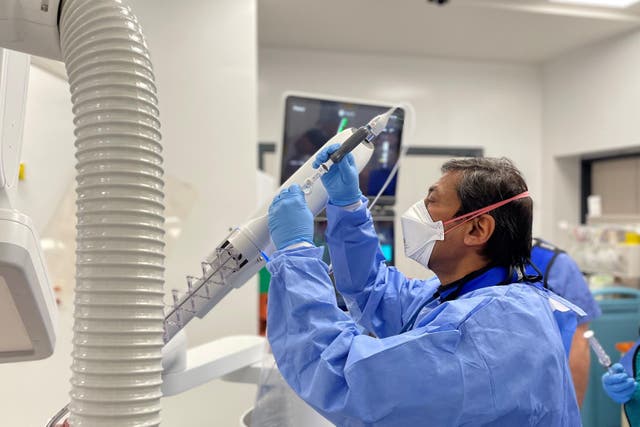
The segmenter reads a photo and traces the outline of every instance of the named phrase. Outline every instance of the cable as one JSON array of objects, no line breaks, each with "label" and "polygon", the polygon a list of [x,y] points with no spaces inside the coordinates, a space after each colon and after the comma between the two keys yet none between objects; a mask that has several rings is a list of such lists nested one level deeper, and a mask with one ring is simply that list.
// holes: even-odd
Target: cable
[{"label": "cable", "polygon": [[379,191],[371,203],[369,207],[371,210],[375,206],[381,195],[382,195],[393,179],[397,174],[402,158],[405,157],[408,150],[408,146],[406,144],[401,151],[388,177]]}]

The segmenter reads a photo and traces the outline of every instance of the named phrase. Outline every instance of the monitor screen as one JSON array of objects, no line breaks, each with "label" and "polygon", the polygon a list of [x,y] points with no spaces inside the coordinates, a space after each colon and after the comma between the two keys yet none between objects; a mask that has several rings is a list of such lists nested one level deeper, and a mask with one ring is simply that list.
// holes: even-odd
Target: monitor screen
[{"label": "monitor screen", "polygon": [[[282,152],[281,183],[283,183],[336,133],[350,127],[357,128],[365,124],[374,117],[389,110],[390,105],[369,105],[296,96],[288,96],[286,101],[284,135]],[[392,116],[387,126],[374,142],[375,148],[371,159],[360,174],[360,188],[364,195],[371,198],[376,196],[389,176],[400,152],[405,111],[399,108]],[[397,174],[382,194],[380,203],[385,204],[393,203],[396,190]]]}]

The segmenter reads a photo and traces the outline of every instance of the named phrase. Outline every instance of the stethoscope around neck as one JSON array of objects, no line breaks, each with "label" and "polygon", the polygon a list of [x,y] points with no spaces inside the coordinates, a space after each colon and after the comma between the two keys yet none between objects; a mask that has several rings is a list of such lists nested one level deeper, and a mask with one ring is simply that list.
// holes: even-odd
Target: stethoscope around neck
[{"label": "stethoscope around neck", "polygon": [[[519,265],[517,268],[513,266],[509,266],[507,275],[501,282],[495,285],[488,285],[483,287],[499,286],[503,286],[515,283],[528,283],[534,286],[544,288],[544,285],[536,286],[536,284],[541,284],[543,276],[540,270],[529,260],[528,264],[536,271],[535,275],[528,274],[524,264]],[[436,291],[436,293],[419,307],[414,313],[407,323],[403,327],[399,333],[403,333],[412,329],[419,315],[428,305],[441,298],[440,292]],[[452,291],[444,298],[439,302],[442,303],[457,299],[460,295],[465,283],[456,284],[456,289]]]}]

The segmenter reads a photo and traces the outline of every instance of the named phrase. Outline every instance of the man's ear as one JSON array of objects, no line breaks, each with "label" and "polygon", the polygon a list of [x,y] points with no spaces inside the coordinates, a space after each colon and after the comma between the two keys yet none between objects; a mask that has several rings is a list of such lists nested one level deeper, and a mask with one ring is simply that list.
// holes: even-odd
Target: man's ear
[{"label": "man's ear", "polygon": [[495,221],[494,217],[488,214],[484,214],[471,221],[472,226],[465,235],[464,240],[465,245],[470,246],[481,246],[486,244],[492,235],[495,229]]}]

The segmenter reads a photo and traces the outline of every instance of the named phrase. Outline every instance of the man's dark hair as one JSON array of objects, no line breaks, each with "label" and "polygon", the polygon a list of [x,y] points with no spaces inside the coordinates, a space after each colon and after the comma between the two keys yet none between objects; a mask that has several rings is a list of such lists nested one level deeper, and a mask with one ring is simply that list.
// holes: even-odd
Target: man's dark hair
[{"label": "man's dark hair", "polygon": [[[461,176],[457,189],[458,196],[461,202],[461,207],[456,216],[472,212],[498,202],[511,198],[528,190],[526,183],[521,173],[508,158],[465,158],[447,161],[441,168],[442,173],[453,172],[459,172]],[[529,260],[532,242],[532,201],[529,197],[513,201],[488,213],[495,219],[495,230],[484,248],[483,255],[491,260],[493,264],[503,266],[523,267]]]}]

